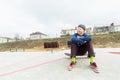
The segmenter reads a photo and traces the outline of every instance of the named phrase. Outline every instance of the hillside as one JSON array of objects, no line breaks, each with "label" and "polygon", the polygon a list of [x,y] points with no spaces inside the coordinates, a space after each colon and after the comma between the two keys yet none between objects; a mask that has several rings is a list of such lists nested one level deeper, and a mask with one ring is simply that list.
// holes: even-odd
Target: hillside
[{"label": "hillside", "polygon": [[[51,42],[58,41],[59,43],[59,48],[57,48],[58,50],[63,49],[63,48],[68,49],[67,42],[68,41],[70,40],[70,36],[63,38],[56,38],[44,39],[40,40],[42,39],[36,40],[26,40],[14,42],[2,43],[0,45],[0,51],[11,51],[9,50],[13,51],[11,50],[16,51],[36,51],[51,50],[49,49],[44,49],[44,42]],[[92,36],[93,38],[93,44],[95,48],[99,48],[112,47],[120,47],[120,32],[118,33],[112,33],[108,35],[96,35]]]}]

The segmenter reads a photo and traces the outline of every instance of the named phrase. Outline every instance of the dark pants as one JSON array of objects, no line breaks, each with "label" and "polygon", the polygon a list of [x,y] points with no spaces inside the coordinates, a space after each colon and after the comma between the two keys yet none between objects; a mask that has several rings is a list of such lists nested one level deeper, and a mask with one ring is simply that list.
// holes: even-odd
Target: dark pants
[{"label": "dark pants", "polygon": [[95,57],[95,55],[92,44],[91,42],[87,42],[82,45],[80,46],[76,45],[78,44],[72,43],[71,44],[71,56],[74,56],[81,55],[81,56],[86,54],[87,50],[88,52],[88,57],[93,56]]}]

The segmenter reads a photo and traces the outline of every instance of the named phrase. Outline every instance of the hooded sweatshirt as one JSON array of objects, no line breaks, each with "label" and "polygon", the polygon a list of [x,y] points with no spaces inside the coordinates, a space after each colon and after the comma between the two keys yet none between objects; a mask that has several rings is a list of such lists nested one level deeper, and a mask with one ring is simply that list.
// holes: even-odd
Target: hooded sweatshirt
[{"label": "hooded sweatshirt", "polygon": [[77,44],[78,46],[82,45],[87,42],[89,42],[93,39],[92,38],[91,36],[86,34],[85,32],[82,36],[77,33],[76,32],[73,36],[72,34],[71,41],[71,42]]}]

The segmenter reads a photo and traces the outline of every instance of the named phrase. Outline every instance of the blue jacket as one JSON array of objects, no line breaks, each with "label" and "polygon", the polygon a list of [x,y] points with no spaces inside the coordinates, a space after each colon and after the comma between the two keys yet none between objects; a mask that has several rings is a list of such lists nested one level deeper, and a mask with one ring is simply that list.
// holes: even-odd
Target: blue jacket
[{"label": "blue jacket", "polygon": [[71,38],[71,42],[74,43],[78,44],[78,46],[79,46],[87,42],[89,42],[93,39],[92,38],[90,35],[88,35],[84,33],[81,37],[78,33],[75,33]]}]

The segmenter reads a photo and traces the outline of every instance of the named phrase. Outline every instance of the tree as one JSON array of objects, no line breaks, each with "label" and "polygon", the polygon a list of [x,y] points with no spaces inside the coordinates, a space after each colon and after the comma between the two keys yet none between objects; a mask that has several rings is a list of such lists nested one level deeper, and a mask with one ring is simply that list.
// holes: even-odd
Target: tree
[{"label": "tree", "polygon": [[14,35],[16,36],[13,38],[17,41],[20,40],[20,37],[18,33]]}]

